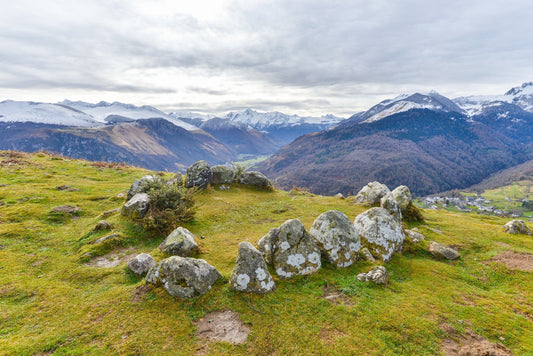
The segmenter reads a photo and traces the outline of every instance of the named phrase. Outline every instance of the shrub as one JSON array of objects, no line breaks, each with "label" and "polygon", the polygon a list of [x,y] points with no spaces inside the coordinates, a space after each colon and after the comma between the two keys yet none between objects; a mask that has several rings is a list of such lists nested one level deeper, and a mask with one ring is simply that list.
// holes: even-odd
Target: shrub
[{"label": "shrub", "polygon": [[424,218],[420,210],[413,203],[409,203],[409,205],[403,210],[402,211],[402,216],[403,220],[410,222],[423,222]]}]

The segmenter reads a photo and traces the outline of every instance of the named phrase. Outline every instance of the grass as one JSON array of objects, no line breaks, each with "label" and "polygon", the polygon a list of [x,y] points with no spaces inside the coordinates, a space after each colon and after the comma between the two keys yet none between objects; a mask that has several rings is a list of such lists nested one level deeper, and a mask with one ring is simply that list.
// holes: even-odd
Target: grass
[{"label": "grass", "polygon": [[[134,294],[144,281],[128,273],[124,263],[112,268],[98,268],[84,264],[93,256],[118,251],[122,254],[148,252],[158,261],[165,257],[156,249],[164,237],[148,238],[141,229],[124,219],[115,211],[104,218],[115,227],[111,231],[91,232],[104,213],[120,207],[124,198],[117,195],[126,192],[133,180],[148,173],[143,169],[120,166],[98,166],[87,162],[43,154],[19,154],[0,151],[0,354],[11,355],[55,354],[59,355],[116,354],[193,354],[201,348],[194,334],[194,322],[210,311],[229,309],[236,311],[252,330],[246,344],[236,346],[225,343],[209,344],[209,354],[307,354],[437,355],[444,336],[438,325],[445,322],[462,332],[470,322],[474,331],[494,342],[502,342],[517,355],[533,354],[533,278],[531,272],[513,271],[495,263],[480,263],[506,250],[533,253],[532,237],[509,235],[500,232],[505,219],[492,216],[425,210],[426,221],[423,225],[413,224],[430,240],[459,246],[462,258],[456,262],[434,261],[425,250],[425,243],[395,257],[386,265],[391,275],[391,284],[385,287],[357,282],[356,274],[370,269],[372,265],[364,261],[345,269],[336,269],[327,261],[318,273],[289,280],[276,279],[277,291],[262,297],[229,291],[227,282],[235,263],[238,242],[247,240],[255,244],[263,235],[289,218],[299,218],[308,229],[319,214],[330,209],[342,210],[351,220],[366,209],[347,200],[319,196],[294,190],[290,193],[277,190],[273,193],[256,191],[235,185],[229,191],[209,190],[196,194],[198,211],[194,221],[183,225],[199,238],[201,257],[216,267],[224,277],[206,295],[189,300],[174,299],[161,288],[151,290],[139,300]],[[325,285],[332,285],[345,294],[350,305],[335,305],[322,297]],[[53,207],[67,204],[82,208],[76,216],[51,214]],[[120,235],[118,242],[98,247],[89,243],[112,232]],[[72,189],[56,190],[66,184]]]}]

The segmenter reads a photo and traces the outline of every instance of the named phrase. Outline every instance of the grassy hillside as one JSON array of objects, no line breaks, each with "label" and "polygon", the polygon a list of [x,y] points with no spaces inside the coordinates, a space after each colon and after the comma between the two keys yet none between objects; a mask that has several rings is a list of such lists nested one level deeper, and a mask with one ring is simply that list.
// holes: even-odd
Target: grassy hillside
[{"label": "grassy hillside", "polygon": [[[346,200],[296,192],[258,192],[236,185],[228,191],[208,190],[196,195],[198,209],[194,222],[183,225],[200,238],[201,258],[216,267],[223,276],[206,295],[190,300],[175,299],[161,288],[145,289],[143,280],[128,273],[124,261],[114,267],[96,267],[103,259],[89,258],[87,253],[118,259],[142,252],[150,253],[158,261],[165,257],[156,249],[164,237],[150,238],[112,209],[121,207],[124,198],[116,197],[128,189],[133,180],[147,174],[143,169],[94,163],[46,155],[0,152],[0,354],[10,355],[55,354],[223,354],[240,355],[261,354],[276,355],[301,354],[435,355],[439,353],[449,329],[456,330],[455,339],[471,330],[493,342],[500,342],[518,355],[533,354],[533,273],[508,268],[498,263],[484,262],[508,250],[533,253],[533,237],[506,235],[500,230],[506,220],[497,217],[424,210],[427,221],[418,228],[428,239],[455,245],[460,249],[461,259],[455,262],[435,261],[425,250],[426,242],[394,257],[386,266],[392,276],[388,287],[364,284],[356,280],[356,274],[368,271],[372,265],[366,261],[342,270],[326,263],[317,274],[288,280],[276,279],[277,291],[262,297],[229,291],[227,281],[235,263],[238,242],[247,240],[255,244],[263,235],[289,218],[299,218],[308,229],[319,214],[330,209],[341,210],[352,220],[365,209]],[[226,309],[235,310],[251,329],[247,344],[237,346],[218,342],[208,344],[195,336],[195,322],[208,312]],[[90,243],[109,233],[121,234],[117,242],[101,246]],[[115,228],[110,232],[90,232],[104,216]],[[67,204],[82,209],[73,215],[52,212],[53,207]],[[324,298],[324,292],[335,290],[342,296],[334,300]]]}]

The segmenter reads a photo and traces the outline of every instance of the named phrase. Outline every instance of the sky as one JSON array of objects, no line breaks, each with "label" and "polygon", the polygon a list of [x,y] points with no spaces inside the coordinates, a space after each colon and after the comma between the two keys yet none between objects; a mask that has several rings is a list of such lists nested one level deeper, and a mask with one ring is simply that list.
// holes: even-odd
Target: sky
[{"label": "sky", "polygon": [[263,111],[280,111],[291,114],[314,115],[332,114],[346,116],[367,109],[380,101],[407,92],[435,90],[451,98],[466,95],[502,94],[510,88],[533,79],[533,7],[530,0],[445,0],[348,0],[342,1],[234,0],[83,0],[0,0],[0,101],[8,99],[56,102],[66,99],[92,102],[117,101],[139,105],[152,105],[164,111],[193,111],[216,114],[251,108]]}]

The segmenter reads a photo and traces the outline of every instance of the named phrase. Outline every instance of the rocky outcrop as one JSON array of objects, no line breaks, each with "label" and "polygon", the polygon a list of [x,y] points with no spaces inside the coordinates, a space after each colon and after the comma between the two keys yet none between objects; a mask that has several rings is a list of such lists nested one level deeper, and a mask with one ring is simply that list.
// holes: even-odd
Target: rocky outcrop
[{"label": "rocky outcrop", "polygon": [[148,175],[144,176],[140,179],[135,180],[128,191],[126,199],[129,201],[133,196],[139,193],[146,193],[145,189],[144,189],[147,182],[153,182],[155,178],[151,175]]},{"label": "rocky outcrop", "polygon": [[277,274],[282,278],[289,278],[296,275],[302,275],[314,273],[320,269],[321,265],[321,252],[316,242],[306,230],[302,223],[296,219],[292,219],[287,221],[278,228],[272,230],[259,241],[258,246],[267,263],[272,264]]},{"label": "rocky outcrop", "polygon": [[431,241],[428,247],[428,252],[430,252],[435,258],[440,259],[454,260],[459,258],[460,256],[459,252],[449,247],[445,246],[444,245],[434,241]]},{"label": "rocky outcrop", "polygon": [[212,175],[211,184],[215,185],[222,184],[230,184],[234,182],[235,178],[235,169],[232,167],[225,166],[221,165],[218,165],[211,168],[212,172]]},{"label": "rocky outcrop", "polygon": [[357,203],[364,204],[368,204],[374,206],[379,205],[381,201],[381,198],[385,196],[386,194],[390,192],[389,188],[387,186],[376,181],[369,183],[361,189],[355,197],[354,200]]},{"label": "rocky outcrop", "polygon": [[356,217],[354,224],[356,229],[359,233],[361,240],[361,245],[368,248],[373,256],[387,262],[389,261],[395,251],[400,251],[405,237],[402,228],[401,223],[394,218],[387,210],[379,207],[375,207],[370,209]]},{"label": "rocky outcrop", "polygon": [[128,262],[127,266],[136,276],[141,276],[147,273],[150,269],[156,265],[155,260],[150,255],[145,253],[141,253],[132,259]]},{"label": "rocky outcrop", "polygon": [[268,178],[261,173],[257,171],[252,171],[248,172],[245,172],[240,176],[239,181],[242,184],[254,187],[258,189],[267,190],[271,191],[273,188],[272,184]]},{"label": "rocky outcrop", "polygon": [[512,220],[504,225],[503,230],[505,233],[514,234],[522,234],[531,235],[531,233],[530,229],[526,226],[524,221],[522,220]]},{"label": "rocky outcrop", "polygon": [[211,181],[212,177],[212,171],[210,165],[206,161],[200,160],[192,165],[187,169],[186,176],[186,187],[189,188],[195,187],[202,188],[206,188]]},{"label": "rocky outcrop", "polygon": [[410,205],[408,204],[412,204],[412,198],[411,193],[408,187],[404,185],[402,185],[395,188],[392,192],[392,194],[395,200],[398,204],[401,210],[403,211]]},{"label": "rocky outcrop", "polygon": [[170,295],[182,298],[190,298],[204,294],[210,290],[212,286],[221,276],[219,272],[212,266],[208,264],[205,260],[186,257],[175,256],[171,256],[150,269],[146,277],[146,282],[165,288]]},{"label": "rocky outcrop", "polygon": [[389,212],[397,221],[401,222],[402,220],[402,213],[399,205],[391,192],[388,193],[380,199],[380,206]]},{"label": "rocky outcrop", "polygon": [[357,279],[360,281],[365,282],[373,282],[376,284],[380,284],[384,285],[388,284],[390,277],[388,272],[385,267],[381,266],[377,266],[373,268],[373,269],[366,273],[361,273],[357,275]]},{"label": "rocky outcrop", "polygon": [[352,265],[357,259],[361,245],[359,236],[354,226],[345,214],[339,211],[331,210],[320,215],[314,222],[310,230],[310,234],[316,241],[319,247],[333,265],[337,267],[346,267]]},{"label": "rocky outcrop", "polygon": [[229,282],[229,288],[238,291],[256,293],[262,294],[270,292],[274,290],[275,284],[269,272],[266,264],[261,253],[249,242],[240,242],[238,248],[238,255],[235,267],[232,272]]},{"label": "rocky outcrop", "polygon": [[121,212],[122,215],[129,217],[133,219],[139,219],[143,217],[146,213],[149,207],[150,199],[149,195],[145,193],[136,194],[129,200],[123,205]]},{"label": "rocky outcrop", "polygon": [[171,255],[176,255],[184,257],[188,257],[198,252],[199,246],[191,232],[185,228],[181,227],[178,227],[168,235],[166,239],[160,244],[159,249],[166,254]]}]

